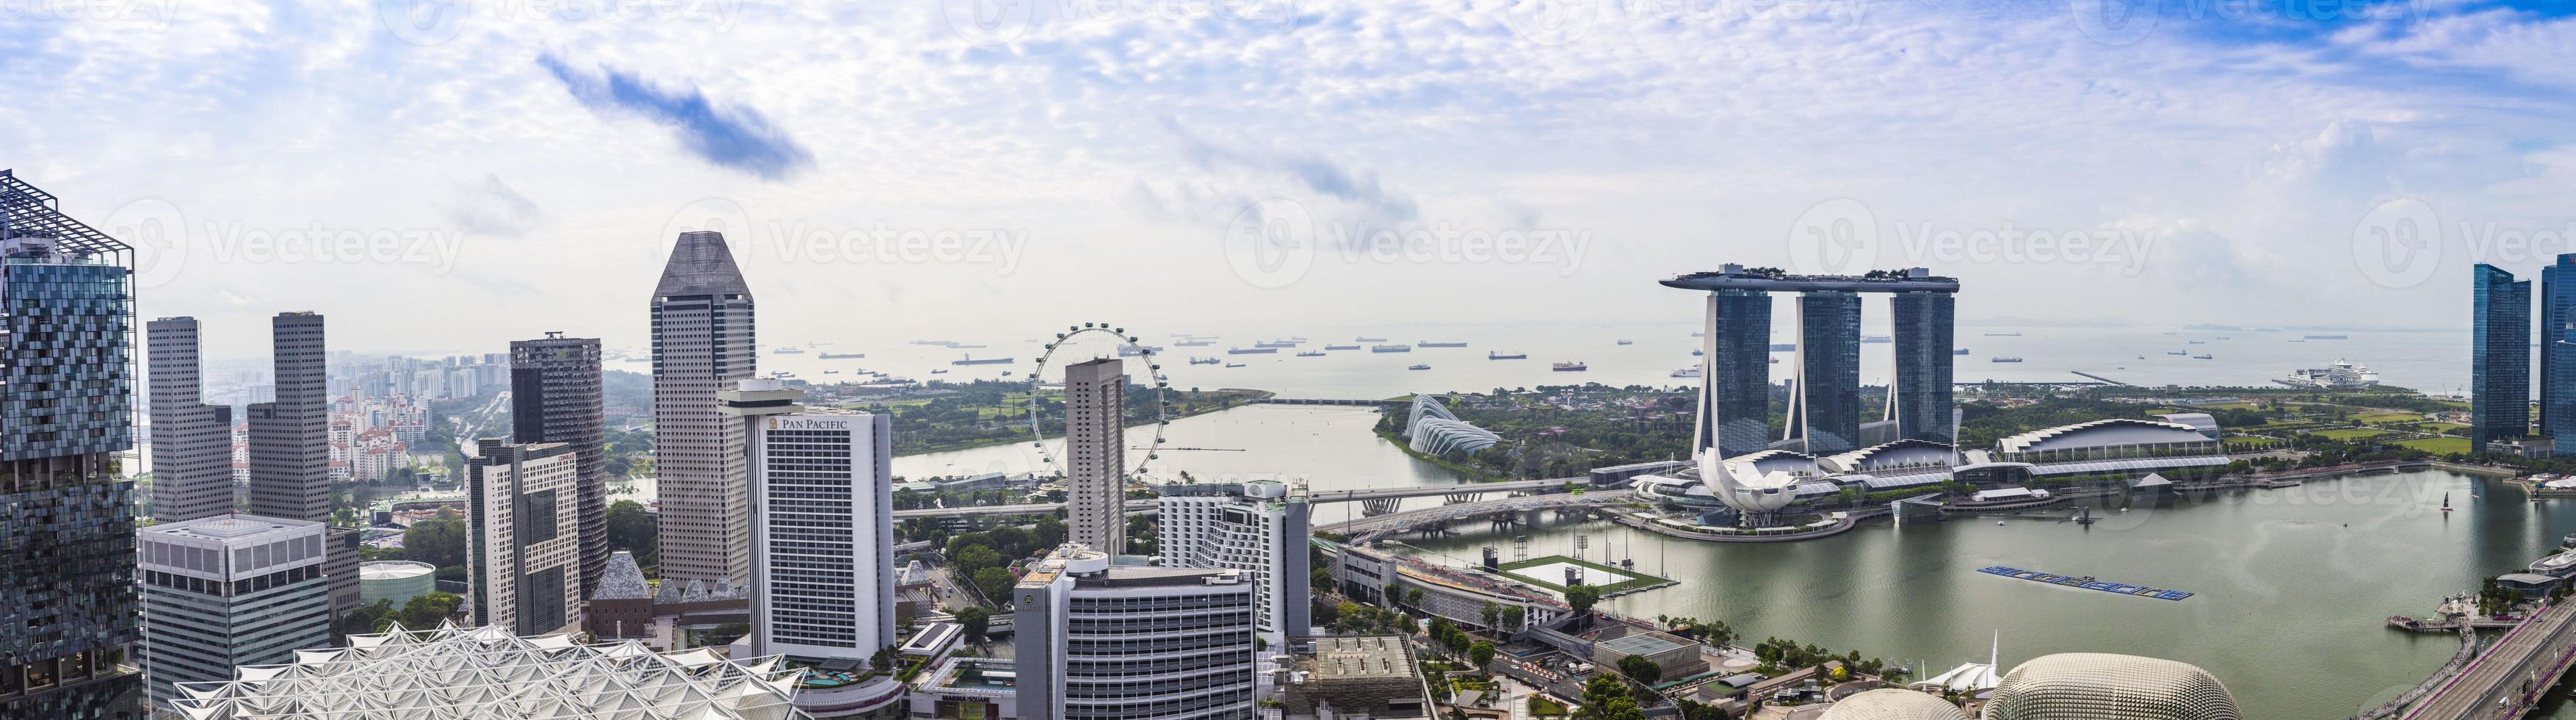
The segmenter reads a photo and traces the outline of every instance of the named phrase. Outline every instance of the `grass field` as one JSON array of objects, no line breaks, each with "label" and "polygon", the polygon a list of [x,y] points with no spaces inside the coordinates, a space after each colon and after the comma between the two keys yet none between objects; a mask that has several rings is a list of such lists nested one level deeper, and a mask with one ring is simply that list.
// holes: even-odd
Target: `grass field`
[{"label": "grass field", "polygon": [[2257,446],[2277,441],[2270,438],[2247,436],[2231,436],[2224,437],[2222,441],[2227,449],[2231,451],[2239,450],[2252,446]]},{"label": "grass field", "polygon": [[1669,580],[1604,564],[1580,560],[1565,556],[1545,556],[1523,561],[1502,564],[1498,567],[1502,573],[1523,582],[1559,592],[1565,591],[1562,575],[1540,570],[1561,565],[1581,566],[1594,576],[1607,575],[1625,579],[1605,583],[1597,582],[1591,583],[1606,594],[1665,583]]},{"label": "grass field", "polygon": [[2252,403],[2239,402],[2226,403],[2203,405],[2198,405],[2193,408],[2198,411],[2203,411],[2219,409],[2236,410],[2254,410],[2260,407]]},{"label": "grass field", "polygon": [[2423,415],[2412,413],[2368,413],[2355,418],[2366,424],[2410,423],[2423,421]]},{"label": "grass field", "polygon": [[2365,439],[2388,434],[2386,431],[2363,428],[2341,428],[2337,429],[2313,431],[2309,434],[2337,440],[2354,440]]},{"label": "grass field", "polygon": [[2396,445],[2429,451],[2437,454],[2458,453],[2467,453],[2470,448],[2470,442],[2467,438],[2445,437],[2399,441]]},{"label": "grass field", "polygon": [[2463,430],[2466,430],[2469,426],[2465,424],[2455,423],[2425,423],[2427,428],[2433,430],[2444,433],[2456,433]]}]

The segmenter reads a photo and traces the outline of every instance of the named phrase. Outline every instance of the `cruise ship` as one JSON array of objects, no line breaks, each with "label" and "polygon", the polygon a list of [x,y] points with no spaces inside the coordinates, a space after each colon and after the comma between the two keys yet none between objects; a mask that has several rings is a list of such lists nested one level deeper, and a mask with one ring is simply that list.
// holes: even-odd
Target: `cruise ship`
[{"label": "cruise ship", "polygon": [[2287,376],[2275,381],[2290,387],[2327,389],[2369,387],[2379,384],[2378,374],[2369,368],[2346,360],[2339,359],[2328,367],[2295,369]]}]

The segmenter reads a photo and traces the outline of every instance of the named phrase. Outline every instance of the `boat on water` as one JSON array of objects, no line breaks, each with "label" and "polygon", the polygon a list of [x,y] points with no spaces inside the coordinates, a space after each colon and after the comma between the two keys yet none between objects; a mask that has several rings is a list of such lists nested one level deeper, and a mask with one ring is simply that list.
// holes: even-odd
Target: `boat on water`
[{"label": "boat on water", "polygon": [[1417,343],[1417,347],[1428,348],[1458,348],[1467,347],[1468,343],[1464,342],[1436,342],[1424,340]]},{"label": "boat on water", "polygon": [[1616,344],[1622,346],[1633,345],[1634,341],[1626,339],[1616,340]]},{"label": "boat on water", "polygon": [[1298,357],[1317,357],[1324,356],[1326,353],[1322,351],[1304,351],[1294,354]]},{"label": "boat on water", "polygon": [[648,357],[639,357],[635,358],[627,358],[624,362],[635,363],[648,363],[652,362],[652,358]]},{"label": "boat on water", "polygon": [[1386,342],[1388,339],[1381,337],[1375,338],[1362,336],[1364,337],[1356,337],[1353,342],[1360,343]]},{"label": "boat on water", "polygon": [[1407,370],[1427,370],[1431,368],[1428,364],[1415,364],[1409,366]]},{"label": "boat on water", "polygon": [[1985,336],[1994,337],[2019,337],[2023,335],[2019,332],[2015,331],[2006,331],[2004,332],[1990,332],[1984,333]]},{"label": "boat on water", "polygon": [[1217,364],[1223,361],[1213,357],[1193,357],[1188,360],[1188,363],[1193,365],[1206,364]]},{"label": "boat on water", "polygon": [[783,346],[772,349],[773,354],[802,354],[806,352],[806,348],[789,346]]},{"label": "boat on water", "polygon": [[2208,360],[2214,359],[2213,355],[2204,353],[2190,356],[2194,359]]},{"label": "boat on water", "polygon": [[1389,344],[1387,345],[1374,345],[1369,348],[1372,353],[1399,353],[1410,352],[1413,348],[1413,346],[1397,344]]},{"label": "boat on water", "polygon": [[2206,344],[2202,341],[2187,341],[2187,344]]},{"label": "boat on water", "polygon": [[977,359],[969,355],[951,362],[952,365],[977,365],[1008,364],[1014,362],[1015,358],[991,358]]},{"label": "boat on water", "polygon": [[1223,367],[1232,368],[1236,368],[1245,367],[1245,364],[1241,363],[1226,363]]},{"label": "boat on water", "polygon": [[2188,351],[2169,351],[2164,354],[2176,356],[2183,356],[2188,355]]},{"label": "boat on water", "polygon": [[1769,364],[1780,364],[1780,358],[1774,357],[1769,359]]},{"label": "boat on water", "polygon": [[2448,513],[2452,511],[2449,493],[2445,492],[2440,509],[2442,513]]},{"label": "boat on water", "polygon": [[1771,343],[1768,348],[1770,352],[1788,352],[1795,351],[1798,346],[1794,343]]},{"label": "boat on water", "polygon": [[1488,356],[1488,360],[1512,360],[1527,359],[1526,353],[1503,354],[1493,351],[1489,351]]},{"label": "boat on water", "polygon": [[1991,358],[1990,361],[1996,363],[2018,363],[2023,362],[2023,358],[2016,356],[1997,356]]},{"label": "boat on water", "polygon": [[1211,346],[1213,343],[1207,340],[1194,340],[1188,340],[1175,342],[1173,346],[1188,347],[1198,347]]},{"label": "boat on water", "polygon": [[1588,366],[1583,362],[1579,361],[1572,361],[1568,362],[1557,362],[1552,364],[1552,370],[1558,372],[1584,371],[1588,370]]},{"label": "boat on water", "polygon": [[1254,348],[1266,348],[1273,349],[1290,348],[1298,346],[1299,342],[1289,341],[1272,341],[1268,342],[1255,342]]},{"label": "boat on water", "polygon": [[1118,357],[1134,357],[1147,355],[1162,351],[1166,348],[1156,346],[1121,345],[1118,351]]},{"label": "boat on water", "polygon": [[1698,378],[1703,377],[1703,369],[1699,366],[1693,365],[1674,370],[1670,376],[1674,378]]},{"label": "boat on water", "polygon": [[818,357],[825,359],[858,359],[866,357],[864,353],[827,353],[820,353]]},{"label": "boat on water", "polygon": [[930,371],[930,374],[946,374],[950,371],[946,369],[934,369]]},{"label": "boat on water", "polygon": [[842,371],[836,370],[824,370],[822,374],[837,374]]},{"label": "boat on water", "polygon": [[2302,336],[2308,340],[2340,340],[2349,339],[2347,335],[2337,334],[2332,334],[2322,335],[2313,334]]},{"label": "boat on water", "polygon": [[2322,389],[2360,388],[2376,386],[2380,382],[2377,373],[2370,368],[2339,358],[2327,367],[2295,369],[2287,376],[2274,382],[2290,387]]},{"label": "boat on water", "polygon": [[1357,344],[1343,345],[1335,345],[1327,343],[1323,349],[1330,351],[1343,350],[1358,350],[1363,347]]},{"label": "boat on water", "polygon": [[1883,344],[1892,342],[1892,337],[1884,335],[1868,335],[1860,338],[1859,342],[1866,344]]},{"label": "boat on water", "polygon": [[1970,349],[1966,348],[1955,348],[1952,354],[1956,356],[1966,356],[1971,354]]},{"label": "boat on water", "polygon": [[1276,354],[1279,348],[1265,347],[1255,347],[1253,348],[1230,348],[1227,352],[1231,355],[1264,354]]}]

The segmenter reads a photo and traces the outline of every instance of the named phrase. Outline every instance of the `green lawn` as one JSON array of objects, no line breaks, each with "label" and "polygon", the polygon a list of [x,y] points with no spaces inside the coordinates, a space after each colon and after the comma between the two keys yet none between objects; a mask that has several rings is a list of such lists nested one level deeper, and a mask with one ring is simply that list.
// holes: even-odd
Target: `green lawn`
[{"label": "green lawn", "polygon": [[2465,424],[2455,423],[2425,423],[2426,428],[2443,433],[2455,433],[2467,429],[2469,426]]},{"label": "green lawn", "polygon": [[2224,437],[2222,441],[2228,450],[2233,451],[2261,445],[2278,441],[2269,438],[2248,436],[2236,436],[2232,435]]},{"label": "green lawn", "polygon": [[1560,717],[1568,714],[1567,706],[1545,697],[1529,697],[1528,706],[1530,714],[1537,717]]},{"label": "green lawn", "polygon": [[2467,453],[2470,448],[2470,442],[2467,438],[2445,437],[2423,438],[2398,442],[2397,445],[2424,450],[2438,454],[2457,453]]},{"label": "green lawn", "polygon": [[2354,440],[2370,438],[2388,434],[2386,431],[2363,428],[2342,428],[2316,431],[2309,433],[2315,436],[2338,440]]},{"label": "green lawn", "polygon": [[2257,404],[2242,402],[2226,403],[2194,406],[2194,410],[2203,411],[2219,409],[2236,410],[2252,410],[2261,409]]},{"label": "green lawn", "polygon": [[1670,581],[1639,572],[1594,562],[1579,560],[1565,556],[1546,556],[1523,561],[1500,564],[1498,570],[1518,581],[1560,592],[1566,591],[1559,578],[1542,578],[1533,573],[1529,575],[1517,574],[1513,571],[1561,563],[1568,563],[1621,576],[1626,579],[1617,582],[1598,586],[1604,593],[1614,593],[1634,588],[1661,584]]},{"label": "green lawn", "polygon": [[2423,416],[2415,413],[2391,413],[2372,413],[2361,415],[2357,419],[2366,424],[2409,423],[2423,421]]}]

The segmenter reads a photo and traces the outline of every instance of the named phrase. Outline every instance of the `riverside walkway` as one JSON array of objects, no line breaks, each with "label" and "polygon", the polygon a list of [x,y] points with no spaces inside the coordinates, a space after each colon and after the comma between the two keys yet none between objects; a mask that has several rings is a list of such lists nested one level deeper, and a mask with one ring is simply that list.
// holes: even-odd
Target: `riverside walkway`
[{"label": "riverside walkway", "polygon": [[2576,660],[2576,603],[2563,602],[2551,606],[2505,634],[2488,649],[2399,717],[2408,720],[2509,720],[2522,717],[2567,670],[2571,660]]}]

